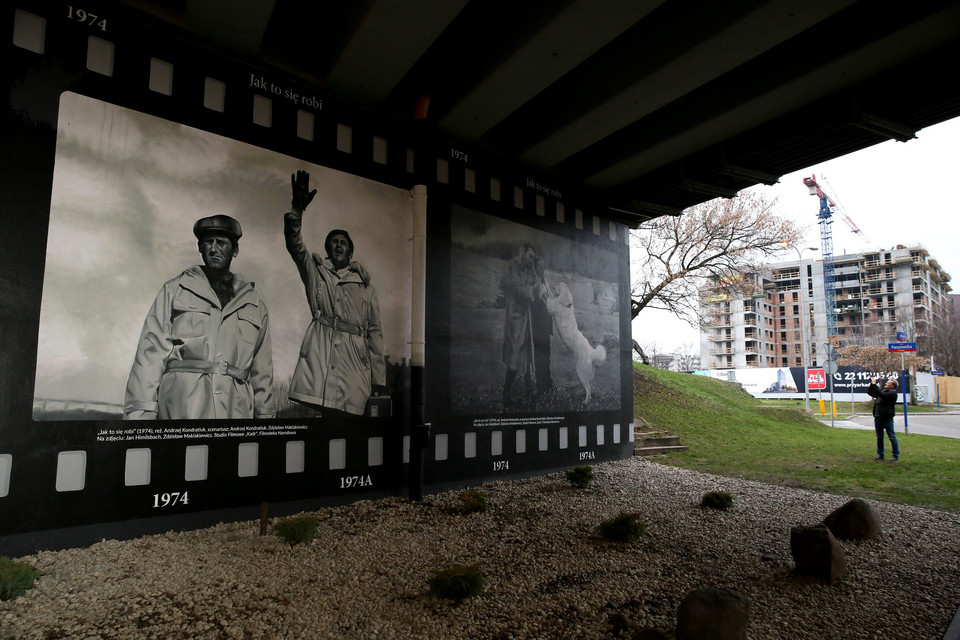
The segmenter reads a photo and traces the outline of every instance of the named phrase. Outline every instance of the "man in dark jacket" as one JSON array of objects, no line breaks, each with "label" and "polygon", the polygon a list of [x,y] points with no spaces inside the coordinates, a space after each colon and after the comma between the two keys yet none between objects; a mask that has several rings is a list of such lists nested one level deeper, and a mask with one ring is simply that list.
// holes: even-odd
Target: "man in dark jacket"
[{"label": "man in dark jacket", "polygon": [[877,383],[877,378],[872,378],[867,393],[874,398],[873,414],[877,441],[877,456],[874,461],[882,461],[884,457],[884,431],[891,441],[893,455],[892,462],[899,462],[899,448],[897,438],[895,434],[893,421],[897,399],[898,382],[893,379],[888,379],[882,390]]}]

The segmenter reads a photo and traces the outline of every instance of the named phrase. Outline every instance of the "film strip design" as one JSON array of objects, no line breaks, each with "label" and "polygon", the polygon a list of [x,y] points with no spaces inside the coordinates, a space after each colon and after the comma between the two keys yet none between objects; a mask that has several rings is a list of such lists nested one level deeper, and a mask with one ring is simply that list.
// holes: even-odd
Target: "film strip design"
[{"label": "film strip design", "polygon": [[[410,475],[409,366],[400,364],[392,403],[369,406],[365,416],[328,424],[318,417],[284,418],[269,422],[201,421],[158,425],[99,419],[36,422],[32,372],[37,360],[38,322],[47,238],[46,218],[35,213],[49,209],[55,156],[58,106],[64,93],[73,93],[400,189],[427,185],[430,218],[444,218],[456,203],[606,250],[621,259],[619,298],[626,302],[628,227],[594,213],[588,199],[532,176],[519,175],[468,149],[462,149],[403,124],[385,122],[331,96],[271,71],[254,68],[125,16],[109,6],[21,1],[3,10],[9,77],[17,110],[2,115],[16,130],[3,147],[5,166],[13,166],[3,188],[24,192],[10,214],[34,217],[25,239],[3,241],[8,265],[18,263],[14,285],[2,294],[5,300],[23,299],[25,315],[5,332],[14,345],[3,367],[22,362],[25,371],[3,371],[0,423],[0,508],[19,515],[0,526],[0,554],[52,545],[81,544],[106,537],[213,523],[231,517],[255,517],[251,507],[270,501],[274,515],[373,496],[404,493]],[[425,449],[423,478],[428,489],[468,484],[486,479],[524,475],[632,455],[634,435],[629,401],[621,407],[597,412],[568,411],[545,422],[533,415],[478,428],[438,410]],[[630,395],[629,347],[609,355],[622,361],[621,392]],[[444,249],[447,238],[429,237],[428,253]],[[629,317],[621,312],[620,335],[629,337]],[[42,408],[51,415],[72,410],[66,404]],[[428,355],[435,348],[428,328]]]},{"label": "film strip design", "polygon": [[[191,83],[203,91],[192,90],[194,101],[183,105],[189,111],[206,115],[227,113],[229,103],[234,114],[244,113],[246,118],[234,116],[229,124],[236,126],[230,133],[241,139],[264,140],[288,145],[295,140],[312,145],[295,147],[309,158],[334,162],[331,166],[376,179],[385,178],[384,169],[402,169],[405,184],[426,183],[433,189],[453,186],[488,200],[488,206],[516,215],[526,212],[616,243],[629,244],[629,227],[597,214],[584,213],[589,205],[563,201],[563,189],[499,168],[475,152],[462,150],[438,140],[416,141],[409,130],[397,134],[395,139],[374,133],[376,127],[365,114],[349,114],[349,107],[316,90],[276,81],[252,71],[229,83],[201,72],[190,62],[176,64],[152,55],[139,42],[134,50],[121,49],[107,36],[107,18],[66,4],[40,3],[47,11],[42,15],[31,5],[12,9],[12,47],[41,57],[58,46],[49,29],[57,18],[89,27],[90,34],[84,39],[70,38],[71,51],[57,51],[72,60],[83,62],[84,73],[98,78],[97,87],[113,82],[124,86],[102,93],[122,98],[126,87],[133,80],[142,88],[136,106],[156,106],[175,94],[174,88]],[[121,77],[117,67],[139,71],[135,78]],[[129,30],[144,28],[140,25],[126,25]],[[197,118],[204,123],[212,122],[209,118]]]}]

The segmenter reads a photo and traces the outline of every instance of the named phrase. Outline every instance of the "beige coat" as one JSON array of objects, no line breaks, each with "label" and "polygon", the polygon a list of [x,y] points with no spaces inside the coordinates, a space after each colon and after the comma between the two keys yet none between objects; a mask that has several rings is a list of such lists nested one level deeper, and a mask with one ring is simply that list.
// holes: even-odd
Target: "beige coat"
[{"label": "beige coat", "polygon": [[193,266],[163,285],[145,319],[135,359],[127,383],[123,419],[208,419],[271,418],[277,413],[273,393],[272,348],[267,307],[252,283],[235,274],[235,297],[223,309],[200,266]]},{"label": "beige coat", "polygon": [[[289,398],[310,405],[330,408],[358,415],[363,415],[373,385],[383,386],[387,383],[378,297],[367,272],[358,262],[352,262],[346,269],[336,270],[329,259],[308,252],[301,238],[301,217],[294,213],[286,213],[284,228],[287,248],[296,264],[304,286],[312,320],[305,333],[290,388]],[[345,329],[331,326],[333,318],[344,325]]]}]

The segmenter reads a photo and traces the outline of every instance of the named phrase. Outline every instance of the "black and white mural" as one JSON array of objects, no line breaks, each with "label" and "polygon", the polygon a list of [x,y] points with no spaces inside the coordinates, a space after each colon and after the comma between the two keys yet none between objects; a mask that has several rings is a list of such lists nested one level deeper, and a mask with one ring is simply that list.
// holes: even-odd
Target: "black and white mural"
[{"label": "black and white mural", "polygon": [[460,414],[499,414],[615,410],[620,408],[620,332],[617,255],[540,230],[462,207],[453,207],[451,242],[451,338],[450,371],[452,412]]},{"label": "black and white mural", "polygon": [[[266,419],[329,413],[365,414],[370,397],[388,396],[397,368],[409,361],[411,197],[407,192],[67,91],[61,101],[40,319],[33,420],[202,419]],[[214,291],[215,260],[226,261],[228,295]],[[210,245],[220,236],[227,248]]]},{"label": "black and white mural", "polygon": [[[353,500],[474,484],[485,479],[526,475],[632,455],[630,369],[627,229],[594,212],[590,200],[451,145],[422,127],[373,115],[273,69],[258,68],[94,3],[82,9],[97,21],[79,20],[76,7],[53,0],[32,0],[2,9],[7,100],[0,106],[0,193],[8,232],[0,237],[0,336],[0,511],[1,555],[253,517],[268,503],[271,517]],[[422,290],[413,281],[421,266],[426,278],[423,327],[414,327],[413,302]]]}]

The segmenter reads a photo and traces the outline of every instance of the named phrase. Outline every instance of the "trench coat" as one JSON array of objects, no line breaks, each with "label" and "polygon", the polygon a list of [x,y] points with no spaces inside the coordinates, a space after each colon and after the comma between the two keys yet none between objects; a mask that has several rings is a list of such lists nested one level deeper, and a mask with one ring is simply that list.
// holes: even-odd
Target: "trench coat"
[{"label": "trench coat", "polygon": [[540,278],[533,265],[525,268],[519,258],[513,258],[509,263],[502,277],[500,285],[504,297],[505,309],[504,335],[502,349],[502,360],[507,367],[522,374],[533,368],[533,303],[538,297]]},{"label": "trench coat", "polygon": [[193,266],[163,285],[145,319],[125,392],[124,419],[212,419],[269,418],[276,414],[273,386],[272,347],[267,306],[252,283],[234,274],[235,297],[223,309],[200,266]]},{"label": "trench coat", "polygon": [[386,369],[379,304],[377,294],[364,267],[358,262],[351,262],[348,267],[337,271],[329,259],[308,252],[301,237],[302,216],[295,212],[288,212],[284,218],[284,231],[287,248],[300,273],[312,319],[306,330],[291,383],[289,397],[293,400],[313,406],[330,408],[357,415],[363,415],[373,385],[386,386]]}]

